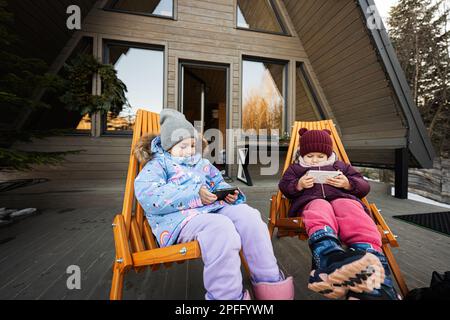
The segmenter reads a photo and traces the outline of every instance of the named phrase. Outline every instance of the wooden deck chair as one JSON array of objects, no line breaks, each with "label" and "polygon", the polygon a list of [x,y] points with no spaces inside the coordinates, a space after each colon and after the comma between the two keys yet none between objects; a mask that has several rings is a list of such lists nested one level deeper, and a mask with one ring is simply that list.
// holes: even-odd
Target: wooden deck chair
[{"label": "wooden deck chair", "polygon": [[[297,217],[293,218],[288,218],[288,213],[290,205],[290,200],[284,197],[280,190],[276,195],[272,195],[271,199],[269,223],[268,223],[270,235],[272,236],[275,228],[277,228],[277,237],[293,236],[297,236],[302,240],[307,240],[308,238],[302,219]],[[343,145],[336,130],[332,120],[323,120],[325,121],[305,122],[295,121],[292,130],[291,139],[283,171],[283,174],[294,160],[295,154],[298,147],[300,138],[298,132],[302,128],[306,128],[309,130],[318,130],[327,129],[331,131],[334,151],[340,160],[346,163],[350,164],[350,162]],[[375,204],[368,202],[366,198],[362,198],[363,203],[370,209],[372,217],[380,232],[382,239],[382,248],[391,268],[394,277],[403,296],[408,293],[408,289],[404,279],[397,263],[389,246],[398,247],[398,242],[377,208]]]},{"label": "wooden deck chair", "polygon": [[[145,215],[143,209],[137,201],[134,194],[134,180],[142,167],[132,153],[135,145],[143,134],[150,133],[157,135],[160,131],[159,114],[141,110],[138,110],[133,133],[126,184],[123,203],[123,208],[121,213],[115,216],[112,226],[113,230],[115,246],[115,260],[113,266],[113,274],[110,295],[110,300],[118,300],[122,299],[124,275],[132,268],[137,272],[143,272],[148,265],[154,271],[158,270],[161,266],[170,267],[174,262],[182,263],[186,260],[200,258],[201,254],[200,248],[197,241],[173,245],[163,248],[159,248]],[[243,266],[248,276],[250,273],[241,249],[240,255]]]}]

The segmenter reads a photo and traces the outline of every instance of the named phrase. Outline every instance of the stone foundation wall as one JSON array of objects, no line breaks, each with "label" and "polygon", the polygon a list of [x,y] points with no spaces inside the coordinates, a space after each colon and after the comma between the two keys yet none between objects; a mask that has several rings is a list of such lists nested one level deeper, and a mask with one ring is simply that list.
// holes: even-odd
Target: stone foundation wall
[{"label": "stone foundation wall", "polygon": [[[436,158],[432,169],[409,169],[409,178],[408,176],[409,191],[437,201],[449,204],[450,202],[450,159]],[[378,173],[380,181],[394,185],[394,171],[390,170],[378,170]],[[375,168],[370,170],[376,170]]]}]

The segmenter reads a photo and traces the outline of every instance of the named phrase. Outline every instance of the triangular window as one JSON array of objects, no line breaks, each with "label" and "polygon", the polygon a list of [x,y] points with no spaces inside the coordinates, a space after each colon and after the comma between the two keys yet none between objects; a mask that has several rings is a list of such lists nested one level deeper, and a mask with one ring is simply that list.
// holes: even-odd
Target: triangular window
[{"label": "triangular window", "polygon": [[273,0],[237,0],[237,27],[250,30],[280,34],[287,34],[286,30],[281,20],[281,17]]}]

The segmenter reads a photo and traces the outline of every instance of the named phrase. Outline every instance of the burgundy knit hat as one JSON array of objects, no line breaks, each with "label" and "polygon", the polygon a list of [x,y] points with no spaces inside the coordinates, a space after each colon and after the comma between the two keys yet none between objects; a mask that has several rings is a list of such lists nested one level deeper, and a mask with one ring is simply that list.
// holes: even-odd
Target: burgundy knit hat
[{"label": "burgundy knit hat", "polygon": [[318,152],[326,154],[329,158],[331,156],[333,149],[333,143],[331,137],[331,133],[328,129],[320,130],[309,130],[305,128],[299,129],[299,134],[301,138],[300,141],[300,154],[302,157],[309,153],[314,152]]}]

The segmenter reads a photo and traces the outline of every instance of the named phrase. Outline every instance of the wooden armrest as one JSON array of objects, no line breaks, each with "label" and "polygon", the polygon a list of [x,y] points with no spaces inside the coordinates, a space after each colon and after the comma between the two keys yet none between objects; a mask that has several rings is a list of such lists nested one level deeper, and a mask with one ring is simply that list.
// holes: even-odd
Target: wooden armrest
[{"label": "wooden armrest", "polygon": [[145,266],[163,263],[167,263],[198,258],[201,256],[201,253],[199,245],[197,241],[194,241],[186,243],[178,244],[167,247],[148,250],[140,252],[133,253],[133,260],[135,266]]}]

